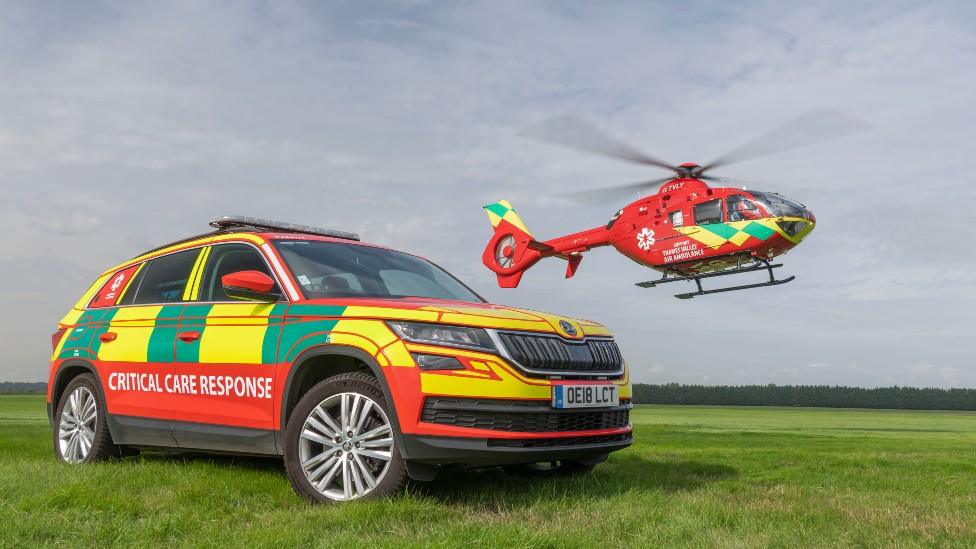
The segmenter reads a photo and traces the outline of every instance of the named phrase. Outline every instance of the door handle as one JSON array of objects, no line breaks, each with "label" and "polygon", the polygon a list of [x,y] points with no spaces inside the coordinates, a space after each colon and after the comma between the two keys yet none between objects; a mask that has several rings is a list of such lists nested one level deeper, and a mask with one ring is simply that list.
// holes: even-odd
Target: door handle
[{"label": "door handle", "polygon": [[201,336],[200,332],[194,331],[188,331],[186,332],[182,332],[178,334],[178,338],[182,341],[186,343],[190,343],[198,340]]},{"label": "door handle", "polygon": [[117,340],[117,334],[113,332],[105,332],[99,335],[100,341],[107,343]]}]

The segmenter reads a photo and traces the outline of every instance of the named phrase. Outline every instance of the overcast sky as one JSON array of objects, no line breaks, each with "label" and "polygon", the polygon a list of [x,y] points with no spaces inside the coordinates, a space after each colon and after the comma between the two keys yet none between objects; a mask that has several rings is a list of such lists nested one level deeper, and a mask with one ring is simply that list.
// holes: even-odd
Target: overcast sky
[{"label": "overcast sky", "polygon": [[[795,3],[660,2],[307,2],[7,2],[0,4],[0,203],[5,248],[0,264],[5,289],[0,297],[0,380],[46,380],[51,339],[57,321],[99,272],[148,248],[206,230],[208,221],[223,214],[243,214],[358,231],[364,239],[426,256],[446,267],[492,301],[598,320],[614,330],[638,382],[976,386],[976,286],[972,217],[976,203],[971,164],[976,154],[976,10],[970,2]],[[788,285],[680,301],[670,296],[683,288],[639,289],[633,284],[655,275],[606,247],[586,253],[575,279],[563,280],[564,263],[553,259],[530,269],[517,290],[500,290],[479,257],[491,231],[481,205],[508,198],[539,239],[602,225],[623,203],[584,205],[561,198],[564,193],[664,174],[522,139],[519,130],[552,116],[573,113],[659,157],[676,162],[710,160],[772,127],[815,108],[837,108],[873,124],[873,130],[841,140],[731,167],[722,175],[755,182],[808,204],[819,224],[804,244],[782,259],[798,280]]]}]

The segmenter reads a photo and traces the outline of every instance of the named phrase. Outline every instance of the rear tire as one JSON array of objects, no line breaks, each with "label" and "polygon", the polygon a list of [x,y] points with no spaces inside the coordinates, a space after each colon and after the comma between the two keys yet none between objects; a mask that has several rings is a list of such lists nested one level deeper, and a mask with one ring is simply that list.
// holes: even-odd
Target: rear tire
[{"label": "rear tire", "polygon": [[407,478],[406,464],[400,452],[390,409],[376,379],[364,373],[354,372],[333,376],[317,384],[304,395],[290,415],[285,432],[284,460],[287,474],[296,493],[314,503],[331,503],[387,497],[400,491]]},{"label": "rear tire", "polygon": [[87,373],[76,376],[67,386],[62,395],[54,414],[53,437],[53,444],[56,457],[62,461],[74,464],[84,464],[120,456],[122,450],[112,442],[107,423],[107,409],[100,385],[94,375]]}]

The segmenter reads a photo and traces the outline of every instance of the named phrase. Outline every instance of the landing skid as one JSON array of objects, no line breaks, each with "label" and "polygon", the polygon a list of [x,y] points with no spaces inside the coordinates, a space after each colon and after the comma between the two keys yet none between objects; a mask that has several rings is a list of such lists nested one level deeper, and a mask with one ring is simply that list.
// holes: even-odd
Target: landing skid
[{"label": "landing skid", "polygon": [[[782,267],[782,264],[772,264],[764,260],[758,260],[754,263],[744,267],[740,265],[731,269],[715,272],[696,275],[682,275],[668,276],[673,272],[666,268],[661,279],[636,283],[637,286],[644,288],[652,288],[660,284],[681,281],[695,281],[698,291],[678,294],[674,296],[679,299],[690,299],[697,296],[740,290],[785,284],[794,280],[795,276],[777,280],[774,275],[773,269]],[[701,283],[701,279],[759,271],[767,271],[769,275],[769,281],[765,282],[714,289],[704,290]]]}]

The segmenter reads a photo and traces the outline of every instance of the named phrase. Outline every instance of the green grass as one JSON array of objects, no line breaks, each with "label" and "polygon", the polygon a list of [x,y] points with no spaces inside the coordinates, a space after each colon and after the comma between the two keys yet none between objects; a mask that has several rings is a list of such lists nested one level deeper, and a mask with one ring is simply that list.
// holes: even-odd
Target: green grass
[{"label": "green grass", "polygon": [[505,475],[501,470],[452,472],[391,501],[314,507],[295,497],[277,460],[148,454],[118,462],[75,468],[54,461],[42,396],[4,396],[0,398],[0,546],[50,545],[75,546],[217,545],[258,546],[335,545],[517,547],[664,546],[711,547],[976,546],[976,413],[803,409],[642,406],[634,412],[637,442],[583,478],[534,480]]}]

